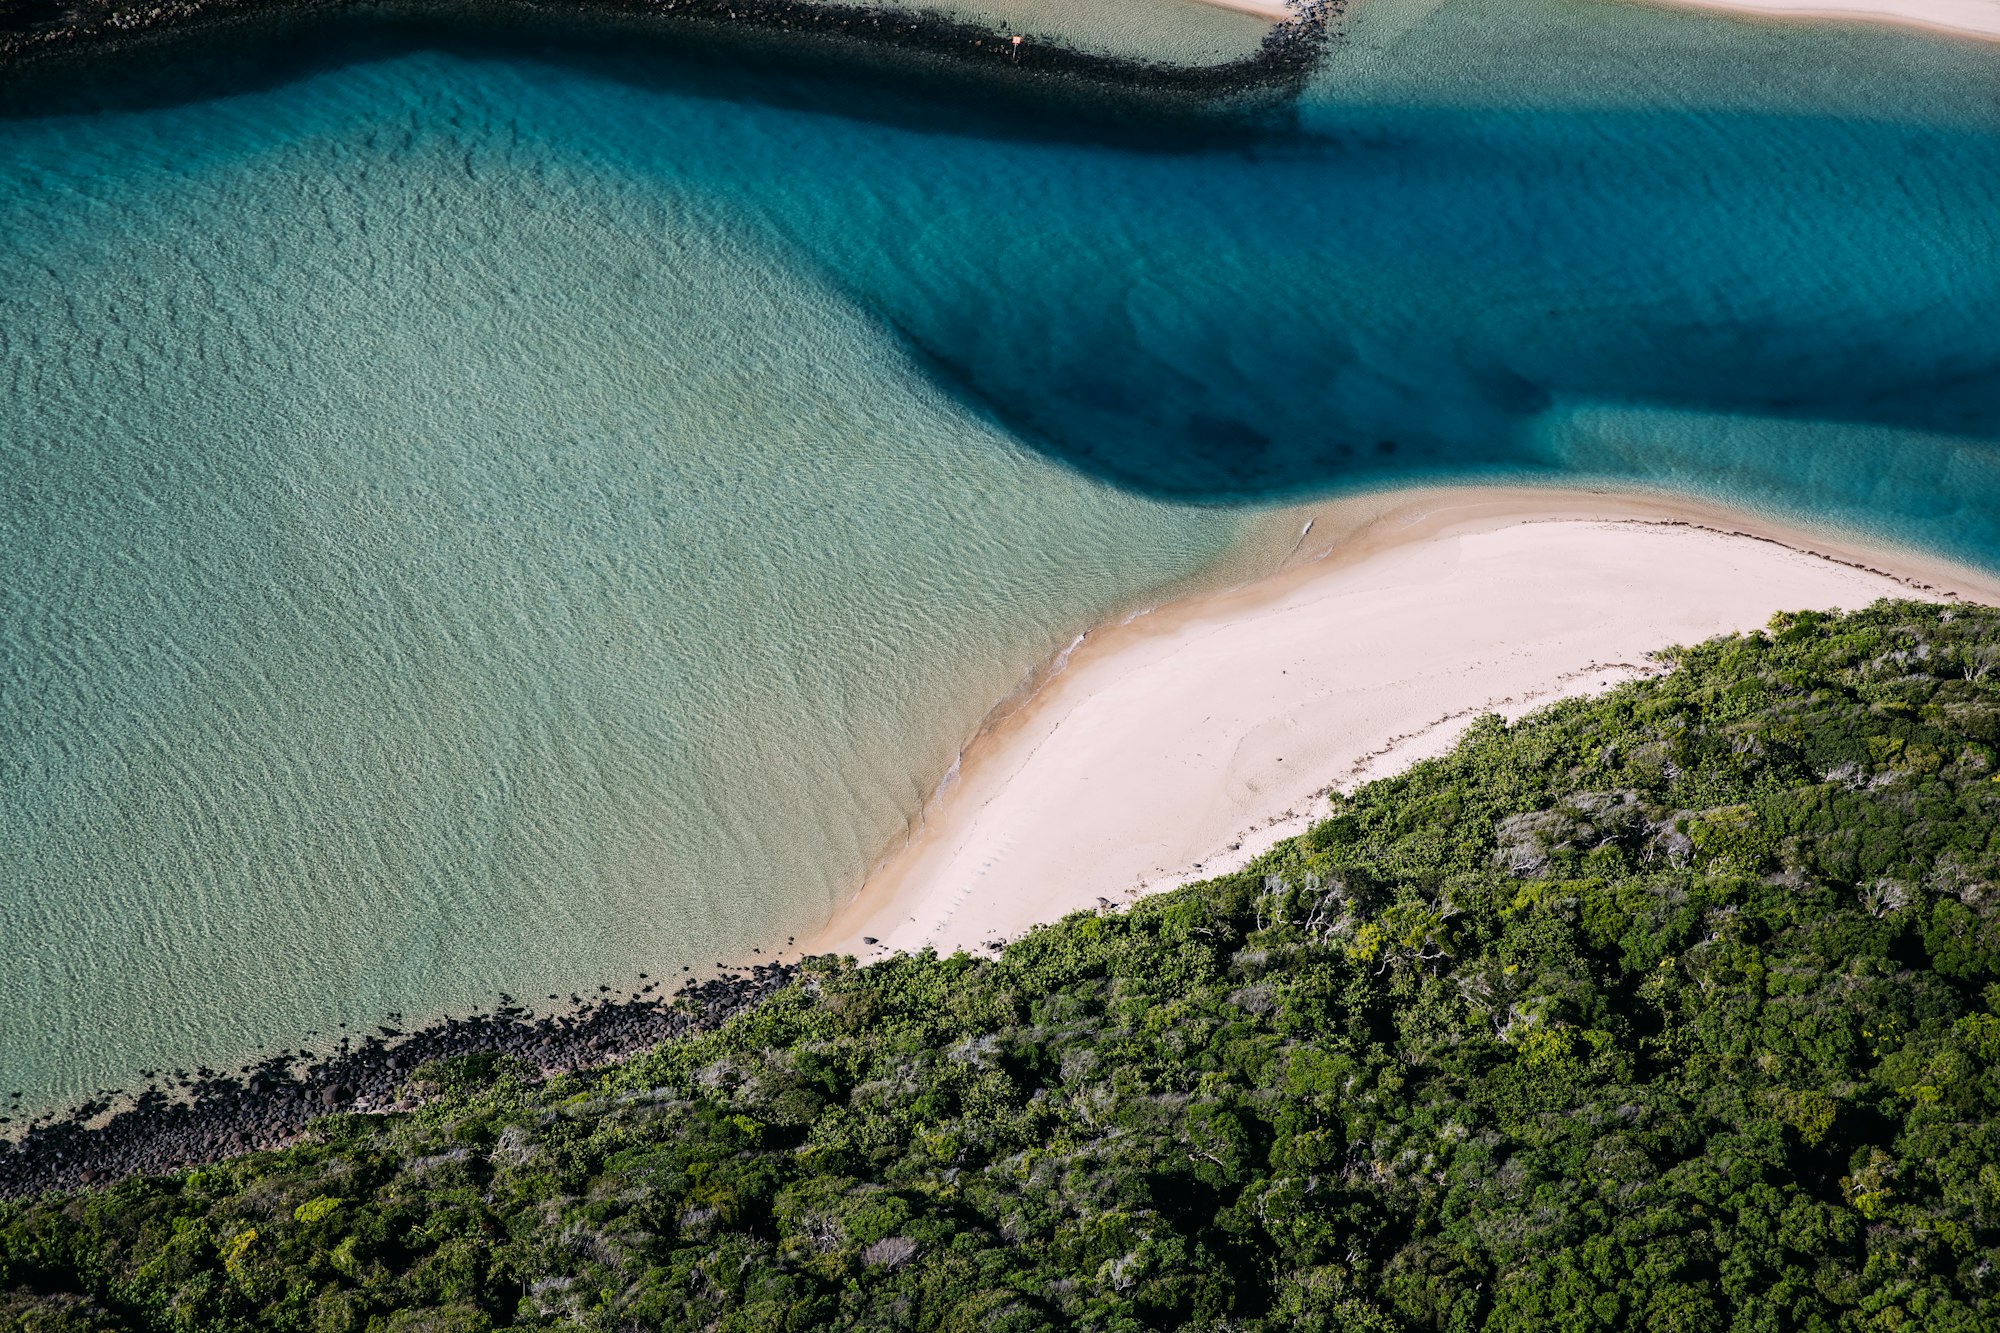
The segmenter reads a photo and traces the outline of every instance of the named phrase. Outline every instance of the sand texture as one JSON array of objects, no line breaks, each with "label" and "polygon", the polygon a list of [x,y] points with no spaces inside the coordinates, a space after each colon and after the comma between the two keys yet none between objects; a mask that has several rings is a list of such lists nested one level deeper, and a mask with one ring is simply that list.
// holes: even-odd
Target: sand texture
[{"label": "sand texture", "polygon": [[[2000,0],[1657,0],[1672,5],[1691,5],[1756,17],[1882,22],[1986,39],[2000,39]],[[1208,0],[1219,6],[1281,21],[1294,15],[1286,0]]]},{"label": "sand texture", "polygon": [[2000,0],[1669,0],[1673,4],[1694,5],[1749,15],[1798,19],[1829,19],[1885,22],[1986,39],[2000,39]]},{"label": "sand texture", "polygon": [[1403,493],[1299,511],[1314,529],[1280,573],[1232,592],[1163,607],[1089,634],[1031,696],[988,722],[912,834],[810,946],[872,958],[890,950],[977,948],[1065,914],[1233,869],[1326,812],[1325,794],[1445,751],[1480,712],[1516,715],[1559,698],[1598,690],[1660,669],[1648,655],[1664,646],[1762,626],[1777,610],[1855,608],[1891,595],[2000,601],[2000,586],[1942,562],[1791,533],[1776,525],[1686,503],[1586,493],[1460,489]]},{"label": "sand texture", "polygon": [[1208,0],[1221,7],[1271,19],[1275,22],[1294,17],[1294,12],[1286,0]]}]

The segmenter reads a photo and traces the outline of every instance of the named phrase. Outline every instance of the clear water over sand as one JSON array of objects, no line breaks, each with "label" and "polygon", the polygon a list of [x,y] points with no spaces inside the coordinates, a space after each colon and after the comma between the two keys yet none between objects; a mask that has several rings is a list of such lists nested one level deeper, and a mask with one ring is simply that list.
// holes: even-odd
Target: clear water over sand
[{"label": "clear water over sand", "polygon": [[0,124],[0,376],[0,931],[0,1084],[47,1104],[158,1065],[216,1063],[354,1025],[700,966],[816,925],[899,835],[978,718],[1036,662],[1094,620],[1163,594],[1268,568],[1288,539],[1250,503],[1418,477],[1609,478],[1697,490],[1999,565],[2000,52],[1896,33],[1765,34],[1709,18],[1557,5],[1405,5],[1382,0],[1296,108],[1249,123],[1160,122],[932,82],[914,91],[797,62],[609,62],[409,49],[206,101]]}]

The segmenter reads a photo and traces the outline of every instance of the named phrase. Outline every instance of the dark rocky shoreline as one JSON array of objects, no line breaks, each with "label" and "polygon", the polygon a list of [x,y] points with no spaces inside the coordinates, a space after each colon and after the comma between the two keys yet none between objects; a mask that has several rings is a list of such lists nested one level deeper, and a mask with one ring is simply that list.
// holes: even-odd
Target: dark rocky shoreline
[{"label": "dark rocky shoreline", "polygon": [[[537,51],[607,39],[626,54],[641,54],[631,42],[682,55],[728,44],[778,48],[832,62],[912,57],[931,69],[1021,88],[1098,88],[1154,102],[1214,102],[1251,94],[1289,94],[1309,75],[1347,0],[1290,0],[1294,17],[1274,25],[1253,54],[1215,64],[1179,64],[1084,50],[1028,34],[1019,40],[996,27],[928,10],[806,0],[0,0],[0,94],[13,93],[0,113],[37,112],[47,93],[66,110],[79,77],[104,71],[105,58],[135,56],[103,81],[114,99],[132,75],[173,79],[171,71],[148,67],[155,57],[168,64],[187,54],[212,57],[220,47],[288,44],[327,61],[347,30],[407,30],[422,40],[472,46],[512,41]],[[189,94],[205,92],[197,77]]]},{"label": "dark rocky shoreline", "polygon": [[1032,36],[1018,40],[1009,32],[930,10],[788,0],[485,0],[0,0],[0,69],[20,70],[49,60],[135,50],[177,37],[254,27],[269,31],[350,17],[369,21],[458,25],[473,33],[522,29],[641,33],[697,40],[720,32],[875,51],[899,51],[940,58],[966,71],[984,70],[1027,81],[1054,76],[1148,93],[1211,98],[1297,83],[1310,71],[1345,0],[1291,0],[1295,16],[1276,25],[1251,55],[1210,65],[1183,65],[1084,50]]},{"label": "dark rocky shoreline", "polygon": [[176,1071],[129,1098],[89,1100],[54,1118],[35,1121],[17,1143],[0,1140],[0,1198],[31,1196],[197,1166],[250,1150],[284,1146],[320,1116],[338,1112],[384,1111],[411,1107],[409,1077],[426,1062],[488,1052],[524,1060],[546,1076],[603,1066],[679,1036],[711,1028],[749,1009],[792,979],[794,965],[756,964],[709,980],[690,981],[669,999],[663,982],[647,982],[629,994],[579,1002],[564,1013],[539,1016],[505,996],[497,1009],[463,1018],[447,1018],[407,1034],[387,1026],[364,1038],[343,1038],[334,1050],[320,1055],[285,1054],[264,1059],[232,1074],[210,1070]]}]

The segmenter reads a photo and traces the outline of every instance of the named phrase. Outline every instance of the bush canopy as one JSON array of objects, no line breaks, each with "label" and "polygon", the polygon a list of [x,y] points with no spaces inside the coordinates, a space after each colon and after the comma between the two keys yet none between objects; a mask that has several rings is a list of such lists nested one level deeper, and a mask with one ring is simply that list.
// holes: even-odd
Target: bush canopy
[{"label": "bush canopy", "polygon": [[590,1329],[1283,1330],[1992,1330],[2000,1326],[2000,619],[1987,609],[1885,602],[1853,615],[1782,615],[1760,632],[1669,652],[1670,673],[1507,723],[1482,718],[1453,753],[1335,800],[1332,817],[1236,874],[1038,928],[993,957],[909,955],[865,967],[823,957],[750,1015],[616,1066],[550,1079],[495,1057],[417,1071],[431,1100],[407,1115],[328,1117],[297,1146],[73,1195],[0,1205],[0,1318],[31,1330],[473,1331],[508,1326]]}]

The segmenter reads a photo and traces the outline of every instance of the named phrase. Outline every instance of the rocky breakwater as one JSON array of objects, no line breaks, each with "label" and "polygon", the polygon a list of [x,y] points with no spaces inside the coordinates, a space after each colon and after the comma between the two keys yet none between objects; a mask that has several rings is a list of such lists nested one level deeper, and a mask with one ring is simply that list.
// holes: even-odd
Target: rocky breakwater
[{"label": "rocky breakwater", "polygon": [[387,1025],[364,1037],[345,1036],[327,1053],[296,1052],[271,1056],[230,1074],[201,1068],[157,1078],[140,1092],[98,1097],[57,1116],[36,1119],[16,1141],[0,1140],[0,1197],[17,1197],[107,1183],[129,1176],[173,1171],[292,1141],[315,1119],[336,1112],[376,1112],[412,1108],[411,1075],[427,1062],[489,1052],[523,1060],[548,1076],[603,1066],[682,1035],[712,1027],[747,1010],[789,982],[796,968],[774,962],[726,972],[710,980],[690,980],[669,998],[660,982],[647,980],[627,994],[604,988],[593,1000],[574,995],[560,1013],[538,1015],[506,996],[495,1010],[440,1021],[407,1033]]},{"label": "rocky breakwater", "polygon": [[654,33],[669,39],[694,39],[721,30],[824,44],[898,48],[1011,76],[1065,76],[1102,86],[1205,97],[1296,83],[1309,72],[1345,0],[1292,0],[1290,17],[1275,24],[1255,53],[1209,65],[1184,65],[1090,51],[926,9],[795,0],[569,0],[556,7],[539,0],[153,0],[0,0],[0,64],[16,64],[67,52],[113,51],[149,46],[168,34],[234,27],[270,33],[291,21],[430,22],[461,27],[470,34],[490,37],[527,24],[546,39],[555,20],[579,32],[610,29],[629,34]]}]

